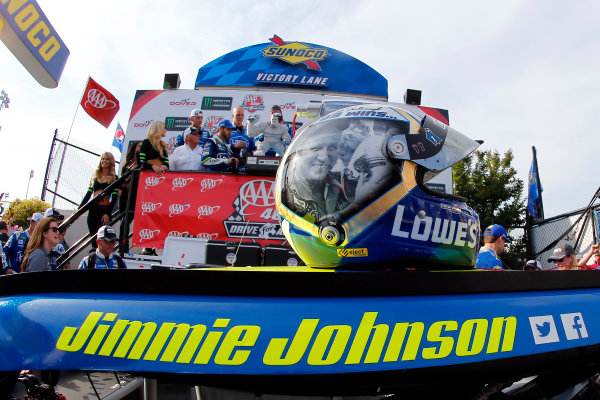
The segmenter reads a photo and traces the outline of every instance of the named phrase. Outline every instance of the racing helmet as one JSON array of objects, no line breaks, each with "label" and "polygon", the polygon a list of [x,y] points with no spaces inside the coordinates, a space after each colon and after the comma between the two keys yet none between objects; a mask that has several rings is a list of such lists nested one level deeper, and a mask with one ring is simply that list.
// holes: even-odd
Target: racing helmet
[{"label": "racing helmet", "polygon": [[475,150],[480,145],[414,105],[385,103],[356,105],[332,112],[315,120],[301,129],[284,154],[276,178],[276,206],[281,218],[282,230],[292,247],[306,264],[313,267],[398,268],[434,269],[441,267],[467,267],[474,266],[478,250],[480,229],[478,216],[461,198],[429,189],[425,183]]}]

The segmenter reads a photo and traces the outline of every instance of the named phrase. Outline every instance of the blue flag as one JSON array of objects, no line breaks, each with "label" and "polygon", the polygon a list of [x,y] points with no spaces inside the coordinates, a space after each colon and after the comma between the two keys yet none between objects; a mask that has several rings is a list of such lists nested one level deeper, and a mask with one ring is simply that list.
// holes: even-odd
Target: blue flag
[{"label": "blue flag", "polygon": [[540,190],[538,193],[538,175],[537,173],[535,159],[532,162],[528,177],[528,210],[531,215],[536,218],[541,217],[540,191],[544,191],[539,184]]},{"label": "blue flag", "polygon": [[118,121],[117,126],[117,127],[113,141],[112,146],[116,148],[121,152],[122,152],[123,145],[125,134],[119,122]]}]

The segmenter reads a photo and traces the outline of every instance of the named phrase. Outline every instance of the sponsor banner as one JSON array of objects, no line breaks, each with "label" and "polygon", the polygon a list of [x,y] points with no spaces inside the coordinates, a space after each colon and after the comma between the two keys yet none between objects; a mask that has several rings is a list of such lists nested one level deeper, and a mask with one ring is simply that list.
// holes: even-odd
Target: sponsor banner
[{"label": "sponsor banner", "polygon": [[233,97],[202,97],[202,103],[201,110],[232,110],[232,105]]},{"label": "sponsor banner", "polygon": [[263,246],[267,244],[280,244],[286,241],[279,224],[279,215],[275,209],[274,186],[274,178],[248,176],[204,173],[182,173],[170,172],[160,177],[148,170],[140,173],[133,233],[133,246],[144,247],[163,248],[166,236],[189,236],[224,241],[233,240],[259,243]]},{"label": "sponsor banner", "polygon": [[393,371],[465,364],[548,353],[598,344],[600,337],[593,334],[600,325],[596,302],[589,301],[600,296],[598,289],[581,290],[450,295],[349,298],[322,297],[313,299],[228,296],[175,296],[136,294],[55,294],[48,296],[14,296],[4,298],[2,307],[5,336],[20,340],[0,340],[0,370],[37,369],[95,369],[181,373],[246,375],[325,374]]},{"label": "sponsor banner", "polygon": [[0,38],[31,75],[44,87],[53,88],[57,86],[70,53],[67,47],[60,37],[35,0],[23,1],[5,1],[0,1]]},{"label": "sponsor banner", "polygon": [[190,120],[189,118],[181,117],[166,117],[165,120],[165,129],[168,131],[183,131],[190,126]]}]

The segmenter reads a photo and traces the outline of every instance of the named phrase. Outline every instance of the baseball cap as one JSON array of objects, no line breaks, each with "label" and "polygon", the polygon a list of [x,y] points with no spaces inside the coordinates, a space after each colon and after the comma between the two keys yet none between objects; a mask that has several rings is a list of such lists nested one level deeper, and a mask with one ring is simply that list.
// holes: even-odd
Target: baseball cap
[{"label": "baseball cap", "polygon": [[572,246],[568,244],[562,244],[555,248],[552,255],[548,260],[549,262],[554,261],[560,261],[565,257],[572,254],[575,254],[574,250]]},{"label": "baseball cap", "polygon": [[203,114],[201,110],[199,109],[193,109],[191,112],[190,117],[202,116]]},{"label": "baseball cap", "polygon": [[281,113],[281,109],[279,105],[273,105],[271,108],[271,113],[275,111],[277,111]]},{"label": "baseball cap", "polygon": [[105,225],[100,228],[97,233],[97,239],[107,241],[107,242],[118,241],[118,240],[115,229],[108,225]]},{"label": "baseball cap", "polygon": [[56,209],[51,207],[51,208],[46,209],[44,213],[44,217],[50,217],[55,218],[59,220],[64,220],[64,215],[63,215]]},{"label": "baseball cap", "polygon": [[218,127],[219,128],[223,127],[226,128],[233,129],[235,128],[229,120],[223,120],[219,122]]},{"label": "baseball cap", "polygon": [[198,129],[194,127],[188,127],[184,132],[184,137],[187,137],[187,135],[192,134],[197,134],[195,133],[201,134],[201,131]]},{"label": "baseball cap", "polygon": [[525,265],[524,270],[542,270],[542,267],[540,262],[536,260],[528,260]]},{"label": "baseball cap", "polygon": [[507,243],[512,243],[512,240],[507,236],[506,229],[500,225],[494,224],[495,225],[491,225],[486,228],[483,235],[484,237],[488,236],[492,236],[503,237]]},{"label": "baseball cap", "polygon": [[44,217],[45,216],[38,212],[34,213],[33,213],[31,217],[27,218],[28,221],[40,222]]}]

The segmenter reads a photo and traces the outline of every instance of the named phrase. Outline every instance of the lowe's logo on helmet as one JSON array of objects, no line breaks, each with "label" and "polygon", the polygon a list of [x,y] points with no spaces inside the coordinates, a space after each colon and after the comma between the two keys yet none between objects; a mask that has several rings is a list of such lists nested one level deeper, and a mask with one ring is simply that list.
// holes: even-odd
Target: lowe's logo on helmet
[{"label": "lowe's logo on helmet", "polygon": [[460,222],[455,220],[443,218],[433,218],[424,214],[424,212],[420,212],[415,215],[412,225],[403,226],[403,219],[405,207],[402,205],[398,205],[391,235],[404,238],[409,238],[419,241],[429,241],[436,243],[459,246],[461,247],[466,245],[471,248],[475,248],[478,228],[477,224],[472,223]]}]

